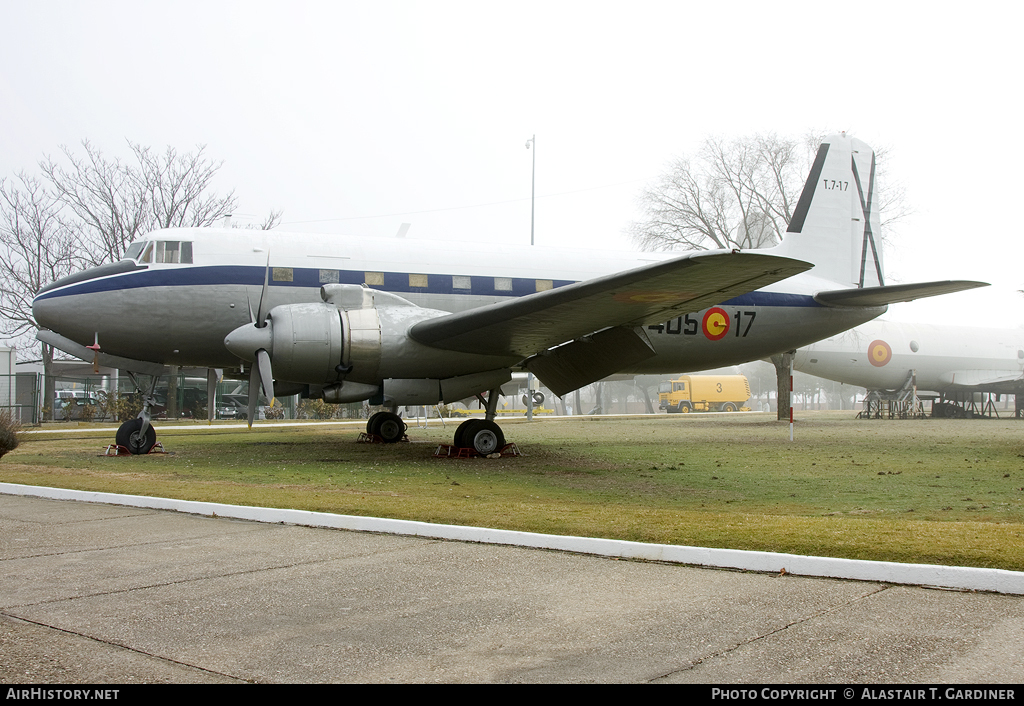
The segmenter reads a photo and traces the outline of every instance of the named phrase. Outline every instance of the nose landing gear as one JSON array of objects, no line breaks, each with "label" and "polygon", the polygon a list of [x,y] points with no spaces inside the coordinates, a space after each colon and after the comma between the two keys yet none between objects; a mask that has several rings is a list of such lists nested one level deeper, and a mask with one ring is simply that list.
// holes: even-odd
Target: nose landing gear
[{"label": "nose landing gear", "polygon": [[[148,392],[143,395],[143,407],[138,417],[123,423],[118,429],[115,439],[117,445],[126,449],[133,455],[148,454],[156,444],[156,433],[151,424],[151,410],[155,402],[154,392],[159,376],[153,376]],[[127,372],[139,393],[143,390],[132,372]]]}]

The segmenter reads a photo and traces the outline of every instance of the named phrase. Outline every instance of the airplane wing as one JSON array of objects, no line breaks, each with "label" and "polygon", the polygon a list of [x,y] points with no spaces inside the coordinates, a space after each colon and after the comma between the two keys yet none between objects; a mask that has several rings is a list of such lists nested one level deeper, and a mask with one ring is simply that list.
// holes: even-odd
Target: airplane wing
[{"label": "airplane wing", "polygon": [[833,307],[879,307],[894,303],[911,301],[916,299],[961,291],[990,285],[988,283],[969,281],[937,281],[930,282],[823,291],[815,294],[814,300],[823,305]]},{"label": "airplane wing", "polygon": [[530,356],[562,343],[613,327],[636,327],[691,313],[808,270],[813,266],[809,263],[779,256],[735,251],[725,251],[693,253],[631,270],[421,322],[410,328],[409,335],[420,343],[444,349],[485,354]]},{"label": "airplane wing", "polygon": [[1018,370],[967,370],[948,371],[940,376],[941,382],[952,386],[966,388],[978,388],[985,391],[1013,393],[1024,386],[1024,375]]}]

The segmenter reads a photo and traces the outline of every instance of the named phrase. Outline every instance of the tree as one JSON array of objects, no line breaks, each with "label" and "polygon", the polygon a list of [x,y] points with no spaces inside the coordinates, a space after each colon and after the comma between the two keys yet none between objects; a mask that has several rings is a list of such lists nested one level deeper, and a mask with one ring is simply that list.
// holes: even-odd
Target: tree
[{"label": "tree", "polygon": [[223,163],[212,163],[205,155],[205,146],[199,146],[195,152],[180,153],[171,147],[158,154],[149,148],[129,142],[135,163],[123,162],[117,158],[109,159],[87,141],[83,141],[84,156],[77,155],[65,146],[61,148],[67,162],[66,166],[47,156],[41,163],[40,168],[60,202],[73,215],[67,222],[80,231],[88,261],[94,265],[119,260],[131,242],[149,231],[160,228],[210,226],[236,209],[237,199],[233,190],[222,196],[212,192],[212,182]]},{"label": "tree", "polygon": [[[39,289],[72,272],[79,258],[80,245],[76,232],[60,219],[61,205],[57,197],[36,178],[20,173],[15,183],[0,179],[0,275],[4,278],[0,290],[0,313],[3,317],[2,331],[9,336],[17,337],[38,329],[38,325],[32,315],[31,304]],[[51,413],[55,393],[52,375],[53,348],[45,343],[41,345],[45,382],[44,398]]]},{"label": "tree", "polygon": [[[654,185],[644,189],[639,198],[642,219],[629,225],[628,233],[642,249],[670,249],[695,250],[739,248],[754,249],[770,247],[780,242],[787,228],[811,164],[823,135],[810,135],[802,141],[767,133],[726,141],[720,138],[707,138],[694,159],[678,158]],[[883,241],[891,225],[908,214],[903,187],[894,183],[886,184],[883,179],[876,193],[883,218]],[[791,354],[783,353],[770,357],[776,368],[778,396],[778,419],[788,419],[790,405],[789,382]],[[881,173],[886,151],[875,149],[877,171]]]},{"label": "tree", "polygon": [[[13,338],[39,329],[31,310],[31,302],[40,289],[84,266],[120,260],[131,241],[157,228],[210,226],[234,211],[238,202],[233,190],[222,196],[213,191],[213,180],[223,163],[209,161],[202,145],[193,152],[181,153],[169,146],[161,153],[129,142],[132,160],[107,159],[100,150],[85,140],[82,156],[62,146],[66,164],[47,156],[40,162],[41,178],[20,173],[10,182],[0,178],[0,312],[4,317],[2,331]],[[54,398],[52,374],[53,348],[42,343],[42,357],[46,382],[46,406],[50,406]],[[282,212],[273,210],[258,227],[269,230],[278,224]]]}]

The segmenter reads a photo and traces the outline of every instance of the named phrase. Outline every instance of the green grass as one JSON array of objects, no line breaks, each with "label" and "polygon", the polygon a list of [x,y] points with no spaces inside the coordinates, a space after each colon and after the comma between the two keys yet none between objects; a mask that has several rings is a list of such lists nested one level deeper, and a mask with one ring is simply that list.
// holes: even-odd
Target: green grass
[{"label": "green grass", "polygon": [[895,561],[994,567],[1024,571],[1024,424],[1017,420],[855,420],[850,413],[799,413],[794,443],[788,441],[788,425],[761,415],[582,418],[540,421],[502,420],[504,430],[526,455],[496,459],[437,459],[431,455],[437,443],[449,443],[454,426],[409,429],[412,444],[372,445],[354,443],[360,426],[311,426],[245,430],[214,428],[195,431],[159,425],[159,439],[172,455],[120,458],[99,457],[113,431],[25,435],[21,446],[0,461],[0,480],[8,482],[502,528],[654,542]]}]

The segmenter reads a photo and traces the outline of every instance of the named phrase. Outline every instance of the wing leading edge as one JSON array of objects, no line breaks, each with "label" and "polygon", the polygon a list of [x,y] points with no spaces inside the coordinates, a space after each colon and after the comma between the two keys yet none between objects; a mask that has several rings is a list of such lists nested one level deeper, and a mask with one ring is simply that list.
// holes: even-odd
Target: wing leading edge
[{"label": "wing leading edge", "polygon": [[691,313],[811,269],[811,263],[773,255],[734,251],[697,253],[471,310],[421,322],[410,328],[409,335],[420,343],[441,349],[485,354],[530,356],[566,342],[612,327],[636,327]]}]

